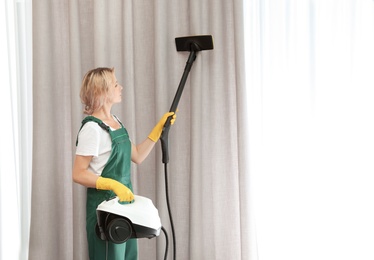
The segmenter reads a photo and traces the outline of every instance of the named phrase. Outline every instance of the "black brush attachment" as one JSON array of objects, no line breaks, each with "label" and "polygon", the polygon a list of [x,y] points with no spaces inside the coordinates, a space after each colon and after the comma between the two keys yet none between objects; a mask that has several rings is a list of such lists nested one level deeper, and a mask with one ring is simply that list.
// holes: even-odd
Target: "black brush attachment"
[{"label": "black brush attachment", "polygon": [[211,35],[200,35],[196,36],[192,36],[182,37],[175,38],[176,48],[178,52],[181,51],[195,51],[212,50],[213,48],[213,39]]}]

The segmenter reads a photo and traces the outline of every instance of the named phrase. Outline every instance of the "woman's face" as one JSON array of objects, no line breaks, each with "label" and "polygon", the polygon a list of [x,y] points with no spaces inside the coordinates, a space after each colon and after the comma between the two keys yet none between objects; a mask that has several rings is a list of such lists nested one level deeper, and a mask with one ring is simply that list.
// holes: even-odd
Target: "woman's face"
[{"label": "woman's face", "polygon": [[122,95],[121,93],[123,88],[117,81],[115,74],[113,73],[112,83],[111,84],[109,88],[108,95],[108,101],[114,104],[115,103],[120,103],[122,100]]}]

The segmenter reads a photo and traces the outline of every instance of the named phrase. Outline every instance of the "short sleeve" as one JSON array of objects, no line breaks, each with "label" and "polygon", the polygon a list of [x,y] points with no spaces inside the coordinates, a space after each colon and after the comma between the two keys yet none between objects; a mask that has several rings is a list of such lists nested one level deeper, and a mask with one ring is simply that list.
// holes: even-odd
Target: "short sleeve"
[{"label": "short sleeve", "polygon": [[76,153],[77,155],[88,156],[92,156],[96,157],[99,155],[100,133],[100,127],[94,122],[87,122],[82,128],[79,133],[78,136],[78,144],[76,149]]}]

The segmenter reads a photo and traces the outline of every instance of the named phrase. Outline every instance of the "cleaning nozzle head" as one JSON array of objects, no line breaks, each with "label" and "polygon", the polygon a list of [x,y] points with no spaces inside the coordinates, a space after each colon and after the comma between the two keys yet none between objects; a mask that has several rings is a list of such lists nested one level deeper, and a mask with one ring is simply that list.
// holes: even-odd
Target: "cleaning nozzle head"
[{"label": "cleaning nozzle head", "polygon": [[213,39],[211,35],[195,35],[197,36],[193,36],[179,37],[175,38],[176,45],[177,51],[198,51],[209,50],[213,49]]}]

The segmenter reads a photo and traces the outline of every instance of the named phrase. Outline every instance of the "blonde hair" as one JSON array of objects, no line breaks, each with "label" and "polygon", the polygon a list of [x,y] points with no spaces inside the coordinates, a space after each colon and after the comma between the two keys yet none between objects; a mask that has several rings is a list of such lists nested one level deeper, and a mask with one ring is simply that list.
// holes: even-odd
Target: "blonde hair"
[{"label": "blonde hair", "polygon": [[113,83],[114,68],[107,68],[99,68],[93,69],[87,72],[82,81],[80,93],[80,98],[84,106],[83,113],[90,115],[95,111],[101,108],[105,103],[108,96],[108,90],[111,83]]}]

